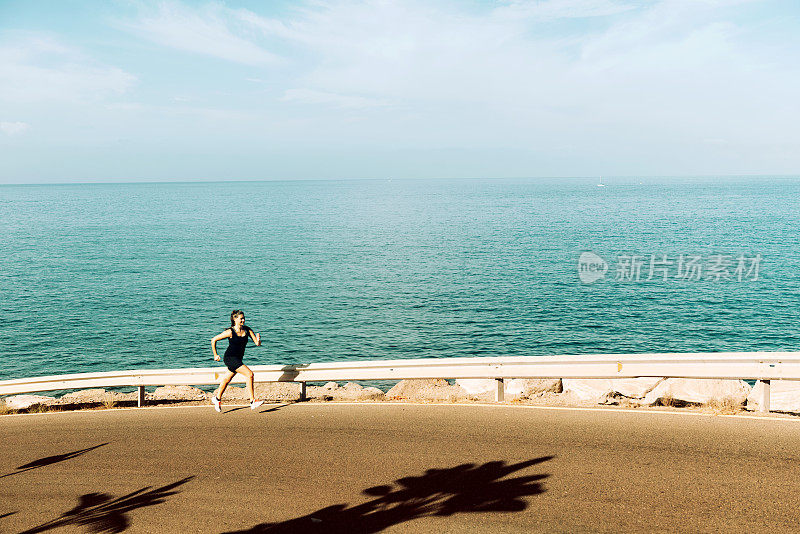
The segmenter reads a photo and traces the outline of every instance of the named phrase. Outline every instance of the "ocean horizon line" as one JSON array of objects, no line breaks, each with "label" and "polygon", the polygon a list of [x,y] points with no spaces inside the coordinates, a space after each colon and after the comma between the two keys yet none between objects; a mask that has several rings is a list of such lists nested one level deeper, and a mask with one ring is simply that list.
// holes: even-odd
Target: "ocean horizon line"
[{"label": "ocean horizon line", "polygon": [[463,177],[403,177],[309,178],[214,179],[158,180],[82,181],[70,181],[54,182],[50,181],[12,182],[0,182],[0,187],[9,186],[67,186],[90,185],[133,185],[162,184],[166,185],[185,184],[255,183],[288,183],[301,182],[305,183],[366,182],[389,182],[393,181],[412,182],[502,181],[519,180],[531,181],[538,180],[548,181],[563,180],[595,180],[601,178],[608,180],[697,180],[720,179],[740,179],[773,180],[800,179],[800,174],[762,174],[705,174],[649,175],[628,174],[624,175],[604,174],[577,176],[543,176]]}]

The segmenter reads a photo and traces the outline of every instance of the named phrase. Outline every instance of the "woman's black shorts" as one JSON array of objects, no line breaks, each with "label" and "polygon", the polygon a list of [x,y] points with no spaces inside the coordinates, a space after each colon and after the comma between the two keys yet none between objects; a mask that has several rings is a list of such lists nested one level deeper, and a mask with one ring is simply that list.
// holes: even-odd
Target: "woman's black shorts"
[{"label": "woman's black shorts", "polygon": [[236,372],[237,369],[243,365],[242,358],[238,356],[225,354],[223,358],[223,361],[227,368],[232,372]]}]

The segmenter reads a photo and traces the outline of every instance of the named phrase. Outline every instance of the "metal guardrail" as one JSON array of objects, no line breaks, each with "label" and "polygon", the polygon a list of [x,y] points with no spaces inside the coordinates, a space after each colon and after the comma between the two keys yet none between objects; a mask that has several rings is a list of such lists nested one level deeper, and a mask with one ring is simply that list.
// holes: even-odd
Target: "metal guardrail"
[{"label": "metal guardrail", "polygon": [[[301,398],[305,398],[306,382],[358,380],[444,379],[477,378],[498,380],[494,399],[501,403],[504,399],[503,380],[515,378],[568,378],[601,379],[657,377],[707,379],[749,379],[762,381],[764,386],[759,411],[769,411],[769,380],[800,380],[800,352],[739,352],[735,353],[680,353],[569,355],[520,357],[493,357],[356,361],[291,365],[251,365],[258,382],[299,382],[302,387]],[[144,404],[144,387],[170,385],[210,385],[218,383],[225,371],[223,367],[204,368],[133,370],[48,376],[0,381],[0,395],[99,387],[134,386],[139,388],[139,405]],[[237,374],[232,382],[243,383],[245,379]]]}]

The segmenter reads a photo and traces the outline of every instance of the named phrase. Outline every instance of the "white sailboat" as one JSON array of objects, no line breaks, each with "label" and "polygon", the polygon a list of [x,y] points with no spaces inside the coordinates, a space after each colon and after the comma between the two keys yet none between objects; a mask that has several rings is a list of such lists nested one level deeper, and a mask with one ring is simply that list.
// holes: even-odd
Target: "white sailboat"
[{"label": "white sailboat", "polygon": [[606,185],[602,183],[602,176],[600,176],[599,181],[600,182],[596,185],[599,187],[603,187]]}]

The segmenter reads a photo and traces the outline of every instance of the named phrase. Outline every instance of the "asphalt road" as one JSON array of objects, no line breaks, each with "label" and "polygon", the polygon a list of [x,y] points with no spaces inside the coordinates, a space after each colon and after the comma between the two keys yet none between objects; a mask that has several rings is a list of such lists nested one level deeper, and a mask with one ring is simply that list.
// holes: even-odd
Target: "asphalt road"
[{"label": "asphalt road", "polygon": [[0,532],[478,532],[800,532],[800,420],[769,420],[611,411],[562,410],[501,406],[369,404],[296,404],[264,406],[257,413],[245,408],[227,407],[227,413],[216,414],[211,407],[112,410],[0,417]]}]

